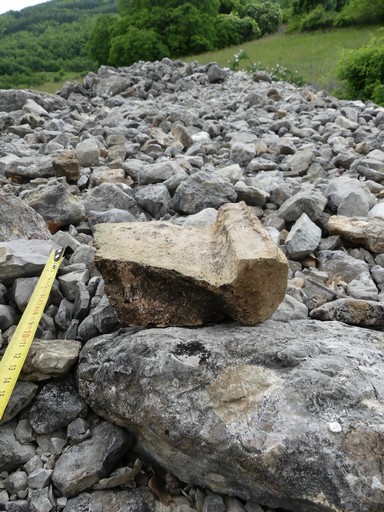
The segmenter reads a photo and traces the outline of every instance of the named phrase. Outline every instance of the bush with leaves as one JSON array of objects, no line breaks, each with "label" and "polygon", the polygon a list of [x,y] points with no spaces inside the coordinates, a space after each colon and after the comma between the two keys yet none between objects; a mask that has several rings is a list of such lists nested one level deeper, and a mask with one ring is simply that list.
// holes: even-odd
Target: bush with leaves
[{"label": "bush with leaves", "polygon": [[279,5],[271,1],[268,0],[263,2],[257,1],[248,1],[241,9],[239,14],[243,17],[249,16],[254,19],[257,23],[261,31],[261,35],[271,34],[277,31],[282,21],[282,11]]},{"label": "bush with leaves", "polygon": [[109,63],[117,67],[120,66],[130,65],[140,60],[146,60],[150,61],[157,60],[169,55],[169,50],[162,42],[158,34],[153,30],[140,29],[136,27],[129,27],[125,34],[116,36],[112,38],[109,56]]},{"label": "bush with leaves", "polygon": [[373,38],[368,45],[355,50],[343,50],[337,66],[337,72],[340,79],[344,82],[345,89],[345,95],[350,99],[371,100],[379,104],[384,105],[384,36]]},{"label": "bush with leaves", "polygon": [[237,45],[243,42],[258,38],[261,36],[261,32],[257,23],[254,19],[247,17],[241,18],[234,14],[220,14],[217,19],[216,30],[216,44],[217,48],[224,48],[233,45]]},{"label": "bush with leaves", "polygon": [[374,24],[379,23],[384,21],[384,0],[349,0],[342,10],[337,16],[335,20],[335,26],[361,25]]},{"label": "bush with leaves", "polygon": [[219,14],[226,14],[237,13],[240,8],[241,4],[241,0],[220,0]]},{"label": "bush with leaves", "polygon": [[101,15],[97,18],[92,32],[91,33],[87,46],[90,57],[96,61],[99,66],[108,62],[110,48],[111,44],[112,30],[117,19],[117,15],[105,14],[106,15]]},{"label": "bush with leaves", "polygon": [[300,25],[300,30],[301,32],[318,30],[323,29],[331,28],[333,25],[335,14],[333,11],[326,11],[323,6],[318,6],[302,18]]}]

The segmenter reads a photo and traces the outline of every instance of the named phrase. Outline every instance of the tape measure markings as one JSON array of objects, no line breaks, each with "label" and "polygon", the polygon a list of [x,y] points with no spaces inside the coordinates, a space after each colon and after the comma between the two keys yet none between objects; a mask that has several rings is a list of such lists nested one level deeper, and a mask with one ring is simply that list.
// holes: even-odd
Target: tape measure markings
[{"label": "tape measure markings", "polygon": [[14,388],[32,343],[42,315],[46,306],[54,280],[64,254],[64,248],[53,249],[43,270],[31,296],[28,304],[10,341],[0,362],[0,421],[8,404]]}]

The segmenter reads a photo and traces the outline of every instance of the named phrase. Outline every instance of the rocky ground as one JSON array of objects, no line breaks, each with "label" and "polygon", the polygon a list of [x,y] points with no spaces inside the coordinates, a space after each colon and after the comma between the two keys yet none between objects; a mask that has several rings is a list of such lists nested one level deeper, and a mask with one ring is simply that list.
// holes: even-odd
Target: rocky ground
[{"label": "rocky ground", "polygon": [[[139,63],[119,70],[104,67],[86,77],[83,86],[67,83],[57,96],[21,91],[0,91],[0,353],[4,352],[54,244],[68,248],[21,377],[0,426],[0,510],[16,512],[85,511],[265,512],[273,510],[304,512],[376,512],[384,508],[383,421],[384,230],[384,109],[371,103],[341,101],[324,93],[269,80],[267,76],[233,73],[213,65],[186,64],[165,59],[157,63]],[[195,329],[180,328],[152,329],[121,325],[105,293],[103,279],[95,265],[94,228],[95,224],[163,220],[176,224],[200,226],[214,223],[219,206],[241,200],[250,206],[290,261],[286,296],[271,320],[252,328],[229,322]]]}]

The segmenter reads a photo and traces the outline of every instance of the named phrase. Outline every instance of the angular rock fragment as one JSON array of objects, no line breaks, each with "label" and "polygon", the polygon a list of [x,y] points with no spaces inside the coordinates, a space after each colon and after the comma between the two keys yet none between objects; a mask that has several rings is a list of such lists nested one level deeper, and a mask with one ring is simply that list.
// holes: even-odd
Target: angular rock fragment
[{"label": "angular rock fragment", "polygon": [[81,342],[70,340],[49,340],[49,341],[34,339],[23,367],[21,376],[24,380],[35,381],[47,380],[51,377],[56,377],[68,372],[70,368],[74,365],[78,358],[81,347]]},{"label": "angular rock fragment", "polygon": [[384,253],[384,217],[348,217],[337,215],[330,218],[327,225],[329,233],[333,235],[337,235],[351,243],[362,246],[375,253]]},{"label": "angular rock fragment", "polygon": [[39,276],[49,257],[49,255],[54,244],[52,242],[44,240],[12,240],[8,242],[0,242],[0,278],[2,282],[7,282],[12,281],[16,278],[20,277]]},{"label": "angular rock fragment", "polygon": [[64,151],[52,160],[52,165],[55,172],[56,177],[60,177],[65,176],[68,182],[75,182],[79,179],[80,175],[80,165],[75,153],[76,152],[70,151]]},{"label": "angular rock fragment", "polygon": [[286,239],[286,247],[290,255],[293,259],[298,258],[302,258],[308,255],[318,247],[321,239],[321,229],[311,221],[309,217],[304,212],[293,226]]},{"label": "angular rock fragment", "polygon": [[62,495],[69,497],[75,496],[81,492],[92,487],[98,481],[106,476],[110,470],[124,456],[132,441],[131,436],[125,431],[117,426],[104,421],[92,429],[90,438],[70,447],[65,453],[61,455],[56,464],[52,477],[54,485],[58,488]]},{"label": "angular rock fragment", "polygon": [[53,180],[44,185],[32,190],[24,192],[23,197],[24,201],[43,217],[47,223],[51,232],[53,233],[62,227],[72,224],[78,224],[85,216],[85,212],[83,202],[81,198],[70,193],[63,184],[55,180]]},{"label": "angular rock fragment", "polygon": [[46,223],[41,215],[19,198],[10,194],[0,193],[0,210],[1,214],[0,231],[0,242],[26,238],[49,239],[51,236]]},{"label": "angular rock fragment", "polygon": [[288,199],[283,203],[278,211],[278,216],[283,219],[289,222],[294,222],[305,212],[311,220],[314,221],[318,219],[326,206],[327,200],[319,191],[312,189],[307,189],[297,193]]},{"label": "angular rock fragment", "polygon": [[35,448],[29,444],[21,444],[15,437],[14,432],[15,426],[12,422],[8,422],[3,425],[0,425],[0,466],[3,471],[10,471],[17,468],[30,459],[35,453]]},{"label": "angular rock fragment", "polygon": [[352,257],[346,252],[340,250],[334,251],[328,250],[324,250],[319,252],[317,256],[319,263],[319,270],[327,273],[331,281],[343,281],[348,283],[354,279],[359,278],[359,276],[368,275],[369,277],[369,268],[366,262]]},{"label": "angular rock fragment", "polygon": [[67,377],[65,380],[55,381],[50,382],[43,387],[38,396],[31,409],[29,418],[31,425],[38,434],[45,434],[57,430],[66,426],[77,417],[85,417],[87,410],[87,406],[79,395],[71,379]]},{"label": "angular rock fragment", "polygon": [[362,300],[351,298],[341,298],[318,307],[309,312],[311,317],[318,320],[329,321],[336,320],[351,325],[370,327],[384,327],[384,303],[368,300]]},{"label": "angular rock fragment", "polygon": [[287,261],[283,254],[273,242],[252,211],[244,203],[224,205],[219,211],[215,224],[204,228],[180,227],[168,223],[102,224],[95,228],[95,242],[99,249],[96,253],[95,262],[104,278],[107,292],[121,322],[130,325],[198,325],[231,317],[245,324],[256,324],[264,321],[270,317],[284,298],[287,281]]},{"label": "angular rock fragment", "polygon": [[234,186],[216,173],[203,170],[196,173],[180,184],[177,189],[175,194],[172,199],[171,206],[175,210],[185,214],[193,214],[197,213],[201,210],[209,207],[218,208],[225,203],[235,201],[237,197]]}]

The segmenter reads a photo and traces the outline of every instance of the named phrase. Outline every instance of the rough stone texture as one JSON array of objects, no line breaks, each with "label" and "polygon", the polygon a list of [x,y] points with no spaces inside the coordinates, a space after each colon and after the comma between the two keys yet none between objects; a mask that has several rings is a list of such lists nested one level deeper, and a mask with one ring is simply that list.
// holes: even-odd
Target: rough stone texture
[{"label": "rough stone texture", "polygon": [[[47,258],[43,257],[37,266],[31,251],[39,251],[28,239],[50,238],[46,225],[27,207],[27,197],[37,196],[36,206],[63,214],[59,195],[69,193],[85,212],[80,221],[67,201],[67,224],[51,237],[56,244],[69,247],[58,274],[72,277],[54,283],[54,298],[50,298],[36,334],[42,343],[86,340],[104,333],[114,333],[121,327],[105,294],[104,283],[94,265],[93,226],[100,222],[144,222],[158,216],[177,226],[212,224],[222,202],[246,201],[280,247],[290,255],[287,294],[272,318],[280,320],[266,339],[261,333],[243,360],[244,366],[261,361],[260,347],[269,346],[263,369],[281,374],[281,364],[285,364],[284,374],[302,394],[286,401],[296,408],[287,415],[287,429],[312,396],[314,412],[301,415],[313,449],[307,457],[298,427],[287,440],[278,466],[272,458],[256,472],[267,488],[277,488],[280,502],[262,506],[262,497],[240,501],[227,496],[233,489],[202,468],[199,481],[215,481],[228,512],[287,512],[278,504],[300,511],[382,512],[384,500],[382,474],[377,458],[381,456],[382,413],[377,401],[367,398],[357,406],[339,398],[370,389],[382,403],[382,358],[372,357],[366,366],[355,355],[358,346],[370,357],[372,338],[380,335],[384,286],[384,253],[374,253],[337,235],[329,235],[327,226],[330,215],[383,217],[384,179],[384,108],[360,101],[342,101],[321,91],[280,82],[254,81],[248,73],[222,70],[214,66],[163,59],[159,62],[142,62],[120,69],[105,66],[85,77],[83,85],[68,82],[55,97],[29,91],[0,91],[0,194],[14,199],[0,205],[0,230],[9,249],[12,237],[21,238],[16,266],[14,256],[0,263],[0,302],[16,321],[28,299],[29,293]],[[36,393],[47,385],[19,381],[3,419],[20,446],[13,444],[4,430],[0,431],[0,507],[10,512],[48,512],[65,508],[67,500],[48,480],[58,457],[72,445],[87,440],[100,419],[90,408],[58,431],[37,435],[30,423]],[[239,477],[234,496],[246,496],[240,467],[245,457],[236,450],[246,445],[246,458],[259,453],[250,446],[262,430],[269,434],[263,450],[272,452],[279,434],[272,402],[266,390],[258,423],[260,429],[243,441],[258,410],[257,403],[236,432],[235,426],[211,428],[210,415],[195,416],[206,403],[198,393],[205,386],[176,390],[177,381],[168,380],[167,365],[173,362],[181,370],[194,360],[176,353],[179,363],[170,356],[165,362],[139,346],[139,358],[147,356],[155,374],[137,372],[141,396],[169,387],[175,391],[174,401],[193,395],[193,407],[158,407],[166,415],[172,451],[168,458],[179,462],[185,472],[199,473],[206,449],[202,434],[213,437],[224,430],[233,434],[226,464],[220,443],[215,451],[218,468]],[[145,457],[135,482],[151,512],[200,512],[215,505],[210,491],[178,480]],[[294,224],[304,212],[322,230],[322,240],[309,256],[292,256],[287,249]],[[272,351],[280,332],[308,315],[308,311],[325,318],[340,318],[345,324],[329,331],[319,319],[312,322],[320,337],[315,343],[307,327],[290,334],[283,350]],[[71,510],[93,512],[132,505],[125,492],[122,499],[94,492],[95,485],[84,500],[75,498]],[[42,405],[36,428],[47,428],[47,419],[68,416],[65,395],[59,394]],[[55,176],[55,161],[62,153],[84,149],[80,174]],[[247,384],[234,396],[238,386],[223,385],[224,408],[234,411],[250,402]],[[4,481],[15,481],[22,470],[34,475],[30,485],[45,486],[41,489],[28,488],[9,495]],[[161,422],[144,413],[138,398],[136,422],[161,440]],[[132,451],[97,486],[115,485],[122,473],[138,455]],[[181,450],[176,458],[179,414],[185,430],[179,437],[196,450],[197,465],[190,464]],[[132,365],[125,365],[110,378],[109,392],[129,380]],[[226,344],[225,356],[229,361],[236,348],[244,345],[243,329]],[[332,451],[332,440],[316,434],[325,429],[333,437],[346,436],[345,447]],[[0,355],[11,338],[16,325],[0,332]],[[361,321],[370,324],[351,337],[345,322]],[[190,342],[206,343],[204,332],[188,331]],[[102,363],[111,373],[124,350]],[[348,506],[334,489],[339,487],[345,497],[346,481],[352,486]],[[160,329],[146,333],[154,347],[164,334]],[[328,346],[336,337],[339,341],[344,363]],[[292,506],[292,492],[313,502]],[[163,477],[174,498],[171,506],[160,482]],[[140,189],[147,191],[140,200],[151,205],[143,209],[135,198]],[[363,370],[369,376],[371,387],[356,380]],[[127,409],[123,396],[116,391],[119,412]],[[222,369],[216,362],[209,367],[217,379]],[[337,469],[323,477],[329,459]],[[41,376],[48,370],[48,361],[41,358]],[[223,82],[208,81],[215,70]],[[293,465],[301,451],[306,463]],[[294,375],[305,365],[299,385]],[[329,504],[320,505],[325,488]],[[332,413],[326,408],[328,398],[333,400]],[[222,337],[218,335],[214,345],[221,347]],[[354,413],[354,429],[347,423]],[[73,378],[77,368],[71,367],[68,372]],[[136,344],[129,353],[135,360]],[[370,421],[376,409],[379,420]],[[149,491],[158,497],[147,500]],[[284,467],[286,478],[278,480]],[[282,460],[285,453],[292,466]],[[9,474],[2,472],[4,460]],[[352,473],[360,464],[360,474]],[[372,502],[366,503],[370,491]]]},{"label": "rough stone texture", "polygon": [[23,366],[22,375],[23,380],[36,381],[44,380],[61,375],[68,372],[73,365],[77,362],[81,347],[81,343],[73,340],[49,340],[49,341],[34,339]]},{"label": "rough stone texture", "polygon": [[338,250],[336,251],[324,250],[319,252],[317,256],[319,261],[319,270],[326,272],[330,280],[337,281],[343,281],[347,283],[360,276],[369,273],[369,268],[366,262],[352,257],[348,253]]},{"label": "rough stone texture", "polygon": [[52,242],[43,240],[13,240],[8,242],[0,242],[0,278],[2,282],[8,282],[20,277],[26,277],[39,275],[44,267],[48,259],[54,244]]},{"label": "rough stone texture", "polygon": [[52,165],[54,169],[56,177],[66,177],[69,182],[76,182],[80,177],[80,167],[78,159],[73,151],[64,151],[52,160]]},{"label": "rough stone texture", "polygon": [[110,471],[119,461],[124,455],[130,446],[132,441],[131,436],[122,429],[114,425],[104,421],[92,429],[91,437],[69,448],[65,453],[61,455],[56,464],[52,477],[53,483],[60,491],[63,496],[70,497],[75,496],[81,492],[90,488]]},{"label": "rough stone texture", "polygon": [[200,171],[181,183],[171,201],[171,207],[180,212],[186,214],[194,214],[205,208],[218,208],[225,203],[235,201],[237,196],[233,185],[229,183],[222,177],[214,173],[207,171]]},{"label": "rough stone texture", "polygon": [[29,417],[31,425],[37,433],[43,434],[55,431],[66,426],[77,417],[84,417],[87,412],[87,406],[78,394],[77,390],[71,378],[66,378],[59,381],[53,381],[46,384],[40,392],[31,408]]},{"label": "rough stone texture", "polygon": [[354,299],[355,298],[341,298],[318,307],[311,311],[310,316],[315,319],[326,321],[336,320],[347,324],[368,327],[384,327],[384,303],[375,301]]},{"label": "rough stone texture", "polygon": [[287,279],[287,262],[281,251],[276,247],[251,210],[243,202],[236,205],[226,205],[220,209],[214,225],[199,229],[190,227],[182,228],[164,223],[101,225],[95,228],[95,241],[98,248],[95,261],[106,282],[106,290],[121,322],[130,325],[197,325],[230,317],[243,323],[252,325],[263,321],[270,317],[284,297]]},{"label": "rough stone texture", "polygon": [[35,397],[38,391],[38,386],[32,383],[27,382],[23,382],[19,380],[16,384],[2,418],[0,423],[5,423],[14,418],[21,411],[31,403]]},{"label": "rough stone texture", "polygon": [[12,194],[0,193],[0,210],[1,214],[0,231],[0,242],[4,242],[16,239],[30,238],[43,239],[49,239],[51,235],[46,224],[42,216],[20,199]]},{"label": "rough stone texture", "polygon": [[23,197],[24,201],[43,217],[47,223],[52,234],[62,227],[71,224],[77,224],[84,218],[85,214],[84,206],[80,197],[74,195],[61,183],[53,181],[34,190],[25,192]]},{"label": "rough stone texture", "polygon": [[[97,491],[90,493],[83,493],[76,497],[68,500],[63,512],[74,512],[87,511],[92,512],[108,510],[110,512],[157,512],[159,505],[151,495],[145,495],[142,490],[129,490]],[[145,498],[143,499],[143,493]]]},{"label": "rough stone texture", "polygon": [[35,453],[35,448],[29,444],[22,444],[15,438],[14,431],[14,426],[11,421],[3,425],[0,425],[0,466],[3,471],[9,471],[19,467],[30,459]]},{"label": "rough stone texture", "polygon": [[338,235],[345,240],[356,245],[362,246],[375,253],[384,253],[384,218],[380,217],[355,217],[351,218],[337,215],[330,218],[327,225],[327,228],[330,234]]},{"label": "rough stone texture", "polygon": [[304,190],[295,194],[284,202],[278,211],[278,216],[289,222],[294,222],[305,212],[312,221],[317,220],[320,216],[326,205],[326,198],[319,192],[315,190]]},{"label": "rough stone texture", "polygon": [[293,258],[302,258],[313,252],[319,245],[321,238],[321,229],[313,223],[307,215],[303,213],[290,230],[285,242],[289,255]]},{"label": "rough stone texture", "polygon": [[256,327],[242,327],[232,324],[191,330],[179,328],[140,331],[134,335],[131,330],[90,340],[83,350],[79,370],[79,389],[82,396],[95,411],[131,431],[137,436],[139,447],[180,479],[260,503],[297,512],[376,512],[382,505],[381,476],[383,453],[377,447],[383,443],[383,346],[381,334],[335,322],[321,323],[312,320],[277,323],[270,320]]}]

